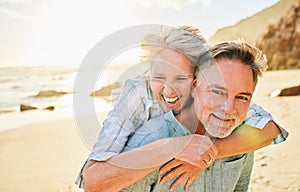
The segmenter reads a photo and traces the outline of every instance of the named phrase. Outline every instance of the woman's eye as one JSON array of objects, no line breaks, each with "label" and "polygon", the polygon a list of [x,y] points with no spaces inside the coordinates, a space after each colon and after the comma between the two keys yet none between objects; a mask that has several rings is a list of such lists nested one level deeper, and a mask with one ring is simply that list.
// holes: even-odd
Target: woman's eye
[{"label": "woman's eye", "polygon": [[188,79],[187,77],[177,77],[176,80],[179,81],[184,81]]},{"label": "woman's eye", "polygon": [[156,76],[155,76],[151,78],[154,78],[152,79],[160,80],[164,80],[164,77]]}]

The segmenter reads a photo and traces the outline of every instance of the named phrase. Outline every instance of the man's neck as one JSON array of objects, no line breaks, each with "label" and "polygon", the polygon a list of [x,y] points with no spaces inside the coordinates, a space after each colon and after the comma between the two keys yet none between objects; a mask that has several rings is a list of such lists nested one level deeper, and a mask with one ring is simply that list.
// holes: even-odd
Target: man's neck
[{"label": "man's neck", "polygon": [[176,119],[185,127],[193,134],[198,134],[205,135],[205,131],[206,132],[201,122],[199,121],[194,109],[194,105],[192,103],[191,105],[183,109],[180,114],[176,115]]}]

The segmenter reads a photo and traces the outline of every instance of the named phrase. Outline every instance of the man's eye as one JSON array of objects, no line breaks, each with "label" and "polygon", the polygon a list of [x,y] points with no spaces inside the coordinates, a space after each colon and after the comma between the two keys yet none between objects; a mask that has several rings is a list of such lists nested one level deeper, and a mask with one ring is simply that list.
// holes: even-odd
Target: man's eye
[{"label": "man's eye", "polygon": [[223,91],[217,90],[211,90],[211,92],[219,95],[224,95],[225,93]]},{"label": "man's eye", "polygon": [[249,98],[244,96],[237,96],[238,99],[245,101],[249,101]]}]

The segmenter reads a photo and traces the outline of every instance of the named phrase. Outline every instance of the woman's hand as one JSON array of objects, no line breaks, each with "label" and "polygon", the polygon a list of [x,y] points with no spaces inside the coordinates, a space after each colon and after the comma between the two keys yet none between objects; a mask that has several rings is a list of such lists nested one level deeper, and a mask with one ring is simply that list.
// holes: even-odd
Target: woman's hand
[{"label": "woman's hand", "polygon": [[198,167],[202,168],[205,166],[209,166],[216,158],[218,154],[218,151],[212,140],[209,137],[201,135],[193,134],[193,135],[185,136],[190,138],[187,142],[186,147],[174,158],[179,160],[184,161]]},{"label": "woman's hand", "polygon": [[[204,170],[206,167],[203,169],[197,166],[195,166],[183,161],[174,159],[165,165],[161,168],[159,173],[161,174],[165,174],[162,178],[160,182],[160,184],[162,184],[173,178],[177,176],[179,176],[170,187],[171,192],[172,191],[179,186],[184,182],[186,182],[185,185],[184,189],[187,191],[198,176],[202,170]],[[172,171],[168,172],[167,171],[169,170],[172,169]],[[164,173],[167,172],[166,174]]]},{"label": "woman's hand", "polygon": [[201,172],[212,164],[215,159],[218,153],[216,148],[213,143],[208,137],[201,135],[190,135],[189,138],[188,143],[182,152],[177,155],[173,160],[162,166],[160,170],[160,174],[165,174],[160,181],[162,184],[175,177],[179,176],[174,183],[170,186],[170,190],[173,190],[184,182],[186,181],[184,189],[188,190],[189,188]]}]

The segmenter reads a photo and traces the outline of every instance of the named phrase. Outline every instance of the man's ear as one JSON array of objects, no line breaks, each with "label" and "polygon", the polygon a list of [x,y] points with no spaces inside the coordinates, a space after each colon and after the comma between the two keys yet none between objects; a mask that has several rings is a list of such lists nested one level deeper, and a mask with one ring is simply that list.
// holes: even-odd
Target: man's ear
[{"label": "man's ear", "polygon": [[194,99],[195,97],[195,89],[197,86],[197,79],[194,79],[192,82],[192,86],[191,95]]},{"label": "man's ear", "polygon": [[192,81],[192,85],[194,89],[197,85],[197,79],[195,79]]}]

